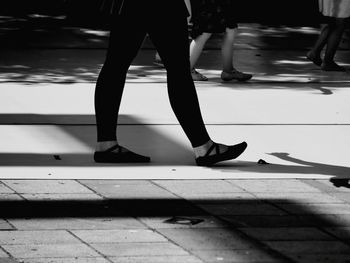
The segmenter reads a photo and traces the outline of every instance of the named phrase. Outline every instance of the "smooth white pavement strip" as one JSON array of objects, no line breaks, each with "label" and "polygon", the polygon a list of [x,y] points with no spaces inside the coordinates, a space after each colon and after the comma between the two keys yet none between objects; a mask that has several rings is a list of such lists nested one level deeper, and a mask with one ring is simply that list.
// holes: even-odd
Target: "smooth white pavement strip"
[{"label": "smooth white pavement strip", "polygon": [[[350,89],[342,84],[333,85],[327,84],[277,84],[239,83],[235,82],[229,83],[211,82],[196,84],[203,117],[207,124],[350,124],[350,108],[349,103]],[[28,85],[7,83],[1,84],[0,109],[0,124],[16,123],[91,124],[95,124],[94,109],[94,83],[60,84],[42,84]],[[119,123],[130,124],[178,124],[170,106],[165,83],[130,83],[126,84],[120,111],[121,115],[132,116],[128,118],[120,118]]]},{"label": "smooth white pavement strip", "polygon": [[[92,159],[95,137],[95,126],[91,125],[78,126],[60,125],[0,125],[0,146],[0,179],[227,179],[282,178],[314,178],[321,179],[350,177],[350,135],[350,126],[346,125],[218,125],[209,125],[208,130],[214,140],[229,144],[233,144],[246,140],[249,145],[246,151],[238,160],[225,162],[216,167],[206,168],[195,166],[193,154],[189,143],[179,125],[121,125],[119,131],[119,137],[122,144],[139,153],[151,156],[152,163],[144,165],[111,165],[95,164]],[[256,163],[262,159],[270,164],[264,165]]]}]

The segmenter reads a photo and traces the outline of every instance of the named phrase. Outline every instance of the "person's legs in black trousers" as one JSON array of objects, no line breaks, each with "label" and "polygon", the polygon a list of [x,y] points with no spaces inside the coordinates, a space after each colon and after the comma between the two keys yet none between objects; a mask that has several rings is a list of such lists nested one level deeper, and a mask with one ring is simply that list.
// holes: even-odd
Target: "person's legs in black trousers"
[{"label": "person's legs in black trousers", "polygon": [[[211,141],[203,122],[196,92],[190,72],[188,38],[186,14],[180,1],[166,3],[162,0],[151,0],[147,3],[127,1],[122,14],[117,18],[117,22],[112,32],[106,62],[101,72],[96,86],[95,99],[96,116],[98,137],[98,146],[95,155],[95,162],[142,162],[149,161],[149,158],[135,154],[126,149],[117,146],[116,132],[116,122],[127,71],[141,44],[146,32],[149,33],[167,69],[169,99],[175,114],[194,148],[196,159],[198,165],[211,165],[217,162],[238,157],[246,149],[247,143],[231,146],[217,144]],[[138,9],[135,12],[136,5]]]}]

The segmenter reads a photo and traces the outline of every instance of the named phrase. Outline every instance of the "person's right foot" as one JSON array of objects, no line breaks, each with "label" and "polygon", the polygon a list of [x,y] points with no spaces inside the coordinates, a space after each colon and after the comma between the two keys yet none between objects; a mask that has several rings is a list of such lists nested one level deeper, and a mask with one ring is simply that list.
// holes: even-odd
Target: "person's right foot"
[{"label": "person's right foot", "polygon": [[129,150],[121,146],[117,145],[114,146],[104,151],[95,151],[94,156],[94,158],[95,162],[100,163],[143,163],[150,162],[150,157],[140,155]]},{"label": "person's right foot", "polygon": [[243,153],[247,147],[247,143],[243,142],[239,144],[229,146],[228,145],[226,150],[222,152],[220,150],[220,145],[214,142],[213,143],[205,155],[196,158],[196,164],[199,166],[205,166],[209,167],[212,166],[217,163],[223,161],[235,159]]},{"label": "person's right foot", "polygon": [[306,58],[312,62],[317,66],[321,66],[322,62],[322,60],[320,56],[317,56],[310,51],[306,54]]},{"label": "person's right foot", "polygon": [[332,71],[345,72],[346,70],[347,69],[339,65],[333,61],[331,62],[323,62],[321,66],[321,69],[324,71]]},{"label": "person's right foot", "polygon": [[246,81],[251,79],[253,75],[245,73],[239,71],[235,69],[230,72],[222,71],[221,75],[221,79],[224,81],[236,80],[239,81]]},{"label": "person's right foot", "polygon": [[191,71],[191,73],[193,81],[207,81],[208,79],[208,78],[197,71],[196,70],[194,67]]}]

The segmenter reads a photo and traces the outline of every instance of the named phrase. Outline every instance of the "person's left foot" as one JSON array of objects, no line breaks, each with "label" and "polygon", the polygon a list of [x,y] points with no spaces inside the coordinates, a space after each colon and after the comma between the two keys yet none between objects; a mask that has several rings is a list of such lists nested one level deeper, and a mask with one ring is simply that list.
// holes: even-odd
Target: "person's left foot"
[{"label": "person's left foot", "polygon": [[150,162],[150,157],[140,155],[129,150],[119,145],[116,145],[104,151],[95,151],[94,156],[94,158],[95,162],[100,163],[143,163]]},{"label": "person's left foot", "polygon": [[333,61],[331,62],[323,62],[321,66],[321,69],[324,71],[332,71],[345,72],[346,70],[347,69],[339,65]]},{"label": "person's left foot", "polygon": [[312,62],[317,66],[321,66],[322,62],[322,61],[321,57],[314,55],[311,51],[306,54],[306,58]]}]

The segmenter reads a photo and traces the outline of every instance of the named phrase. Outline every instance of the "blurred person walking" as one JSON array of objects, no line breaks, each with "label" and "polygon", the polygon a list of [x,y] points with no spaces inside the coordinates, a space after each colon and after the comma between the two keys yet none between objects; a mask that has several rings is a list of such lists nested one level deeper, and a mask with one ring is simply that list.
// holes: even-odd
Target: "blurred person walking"
[{"label": "blurred person walking", "polygon": [[[306,57],[316,65],[321,67],[322,70],[327,71],[346,71],[345,68],[337,64],[334,60],[335,55],[341,41],[346,24],[347,18],[350,18],[350,0],[319,0],[319,10],[324,17],[325,17],[327,22],[322,28],[318,38],[313,47],[307,54]],[[322,61],[321,54],[324,47],[326,47],[323,60]]]},{"label": "blurred person walking", "polygon": [[222,66],[221,79],[225,81],[235,80],[242,81],[246,81],[252,78],[251,74],[244,73],[239,71],[234,67],[233,62],[234,45],[237,34],[238,28],[235,18],[235,6],[233,0],[191,0],[192,14],[192,19],[193,27],[191,33],[192,41],[190,45],[190,55],[191,71],[193,80],[200,81],[205,81],[209,79],[196,70],[195,66],[201,54],[206,43],[214,33],[224,33],[221,46]]}]

